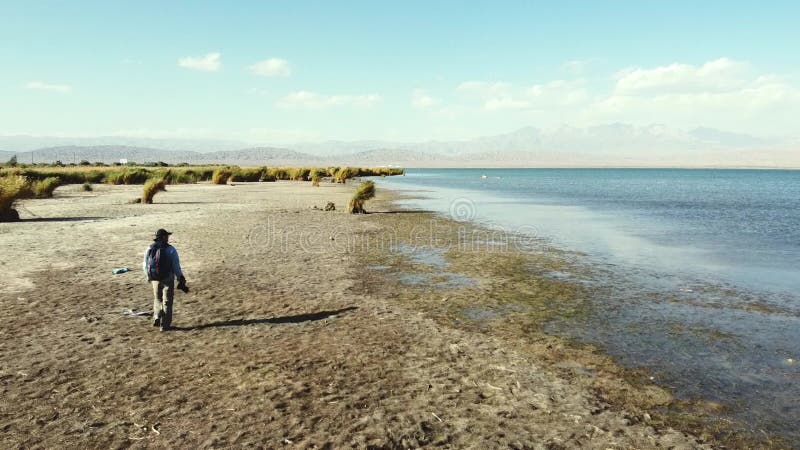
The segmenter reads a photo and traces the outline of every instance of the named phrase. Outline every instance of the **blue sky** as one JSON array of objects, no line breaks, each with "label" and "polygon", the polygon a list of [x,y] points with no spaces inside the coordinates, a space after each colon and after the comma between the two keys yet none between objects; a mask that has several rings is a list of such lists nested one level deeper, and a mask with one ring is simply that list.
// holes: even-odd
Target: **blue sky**
[{"label": "blue sky", "polygon": [[373,139],[401,140],[458,139],[508,132],[523,126],[550,128],[566,125],[580,127],[616,122],[644,125],[658,123],[681,128],[707,126],[760,135],[796,134],[800,109],[799,2],[626,2],[224,2],[168,2],[8,1],[0,3],[0,134],[222,138],[267,142]]}]

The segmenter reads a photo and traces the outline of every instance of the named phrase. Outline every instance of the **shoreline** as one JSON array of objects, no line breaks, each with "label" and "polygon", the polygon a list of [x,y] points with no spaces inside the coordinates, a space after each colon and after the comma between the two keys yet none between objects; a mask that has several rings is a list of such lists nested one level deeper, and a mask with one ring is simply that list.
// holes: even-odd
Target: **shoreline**
[{"label": "shoreline", "polygon": [[[443,243],[460,231],[424,212],[399,212],[391,206],[392,194],[379,186],[377,198],[367,203],[368,216],[311,209],[333,200],[340,209],[351,196],[353,185],[278,183],[239,183],[235,186],[177,185],[158,195],[153,206],[127,204],[139,187],[103,186],[91,193],[79,192],[80,185],[59,189],[53,199],[24,202],[23,216],[49,219],[0,225],[0,244],[9,249],[3,266],[18,283],[0,289],[0,318],[6,325],[0,350],[0,380],[4,394],[0,403],[0,441],[5,446],[77,446],[90,448],[152,445],[332,447],[413,447],[435,445],[457,448],[657,447],[709,448],[718,441],[712,436],[697,437],[675,429],[638,405],[663,406],[671,401],[667,392],[649,382],[637,385],[624,380],[628,374],[599,352],[541,332],[541,325],[555,313],[547,299],[560,298],[558,313],[580,314],[583,291],[562,281],[528,276],[569,263],[548,253],[495,252],[498,237],[465,228],[477,245],[420,256],[402,248],[418,220],[430,223],[425,235]],[[136,266],[153,230],[163,227],[172,231],[192,292],[176,296],[175,333],[158,333],[143,319],[120,314],[126,308],[147,312],[153,302]],[[129,264],[132,273],[111,276],[110,268]],[[395,280],[404,271],[423,275]],[[481,297],[481,308],[463,311]],[[387,236],[401,251],[385,245]],[[520,264],[533,272],[519,274]]]},{"label": "shoreline", "polygon": [[[518,307],[528,301],[504,291],[499,297],[506,297],[505,308],[475,318],[469,309],[484,306],[497,310],[498,302],[461,304],[462,311],[454,313],[456,326],[480,332],[503,336],[503,338],[529,342],[548,341],[544,348],[535,344],[527,346],[527,351],[557,367],[563,362],[548,351],[553,344],[549,339],[553,339],[570,351],[571,364],[580,361],[576,367],[571,367],[577,376],[592,372],[590,378],[599,376],[594,369],[598,367],[610,379],[599,382],[589,383],[602,399],[617,408],[634,410],[655,427],[671,427],[705,437],[708,442],[733,448],[751,448],[755,445],[764,448],[792,448],[788,441],[778,435],[765,435],[724,413],[728,406],[700,397],[678,398],[646,368],[624,367],[613,356],[593,343],[581,342],[563,334],[545,330],[545,325],[553,319],[591,313],[590,299],[579,300],[574,309],[565,309],[560,305],[543,306],[531,317],[520,319],[519,315],[531,315],[531,311]],[[506,240],[522,242],[526,248],[512,248],[507,254],[512,257],[522,254],[544,256],[552,267],[532,271],[529,265],[510,275],[547,279],[554,273],[556,283],[572,284],[580,296],[587,297],[586,287],[571,277],[567,279],[561,277],[564,272],[595,273],[598,268],[581,253],[554,247],[538,238],[505,232],[478,222],[453,220],[444,213],[425,211],[433,220],[448,225],[440,228],[457,229],[458,236],[443,237],[439,235],[433,239],[453,243],[449,239],[461,240],[464,235],[506,236]],[[459,243],[446,253],[447,263],[463,270],[464,263],[458,264],[460,259],[476,257],[474,253],[464,255]],[[382,190],[391,192],[384,201],[395,206],[397,200],[415,199],[414,192],[383,187]],[[498,267],[497,263],[485,255],[480,255],[489,262],[472,264],[473,276],[489,267]],[[493,327],[486,324],[494,321],[517,321],[512,327]],[[603,383],[611,383],[616,391],[640,391],[633,394],[616,394]],[[387,274],[384,258],[380,267],[382,274]],[[377,286],[384,286],[387,277],[383,276]],[[399,208],[411,211],[416,209],[404,205]],[[447,270],[444,264],[434,270]],[[401,281],[395,285],[409,287]],[[654,387],[662,392],[649,391]],[[443,288],[445,297],[450,294]],[[604,276],[601,272],[592,276]],[[658,400],[649,400],[648,395]]]}]

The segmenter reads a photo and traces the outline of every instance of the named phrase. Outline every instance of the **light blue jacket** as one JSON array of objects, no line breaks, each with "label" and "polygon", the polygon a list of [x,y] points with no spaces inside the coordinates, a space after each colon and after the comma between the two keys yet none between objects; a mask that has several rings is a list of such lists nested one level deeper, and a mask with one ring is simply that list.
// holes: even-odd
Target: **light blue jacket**
[{"label": "light blue jacket", "polygon": [[[172,246],[168,245],[165,250],[166,255],[171,258],[172,262],[172,269],[173,273],[169,274],[167,277],[169,280],[173,280],[175,276],[179,277],[183,276],[180,264],[178,253],[176,249]],[[150,248],[149,246],[148,249],[144,252],[143,269],[144,273],[147,278],[148,275],[147,266],[148,252]]]}]

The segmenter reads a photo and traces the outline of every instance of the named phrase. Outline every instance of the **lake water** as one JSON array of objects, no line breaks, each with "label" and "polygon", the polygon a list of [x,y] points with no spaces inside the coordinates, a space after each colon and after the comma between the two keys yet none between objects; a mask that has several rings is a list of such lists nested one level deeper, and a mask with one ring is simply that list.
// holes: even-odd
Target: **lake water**
[{"label": "lake water", "polygon": [[742,170],[600,169],[410,169],[406,176],[380,179],[377,186],[413,191],[415,198],[402,201],[408,205],[491,226],[544,238],[553,246],[585,254],[582,258],[604,275],[592,281],[592,315],[551,323],[549,331],[601,345],[623,365],[647,367],[679,396],[708,398],[731,406],[731,413],[758,430],[763,429],[800,442],[800,325],[800,171]]}]

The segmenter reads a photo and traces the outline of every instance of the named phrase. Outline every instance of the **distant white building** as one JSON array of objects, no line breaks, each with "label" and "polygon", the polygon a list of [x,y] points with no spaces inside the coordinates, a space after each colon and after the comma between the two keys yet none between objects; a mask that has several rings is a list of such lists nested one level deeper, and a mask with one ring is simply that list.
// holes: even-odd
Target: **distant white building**
[{"label": "distant white building", "polygon": [[123,165],[127,164],[128,162],[128,160],[124,158],[123,158],[119,160],[120,164]]}]

